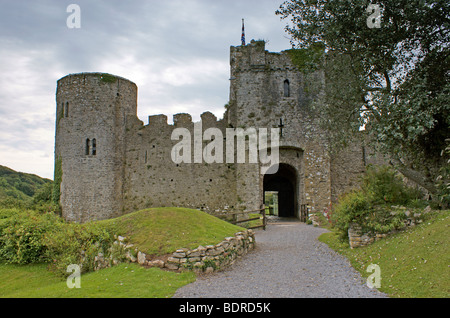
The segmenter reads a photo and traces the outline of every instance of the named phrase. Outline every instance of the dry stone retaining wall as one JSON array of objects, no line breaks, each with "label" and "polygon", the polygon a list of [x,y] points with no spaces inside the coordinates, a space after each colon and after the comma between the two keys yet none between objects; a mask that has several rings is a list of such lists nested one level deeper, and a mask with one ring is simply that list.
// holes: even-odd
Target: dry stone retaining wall
[{"label": "dry stone retaining wall", "polygon": [[[179,249],[166,259],[153,258],[152,256],[137,250],[133,244],[126,243],[126,238],[119,236],[114,245],[119,245],[124,248],[127,260],[144,266],[164,268],[170,270],[192,270],[196,272],[205,272],[207,273],[222,269],[234,263],[236,259],[254,249],[255,243],[254,231],[251,229],[236,233],[234,237],[227,237],[221,242],[215,245],[201,246],[192,250],[185,248]],[[107,260],[102,255],[98,255],[95,259],[96,264],[95,269],[97,270],[108,267],[118,262]]]},{"label": "dry stone retaining wall", "polygon": [[348,232],[349,242],[351,248],[361,247],[369,245],[378,240],[383,238],[387,236],[387,234],[377,234],[371,235],[368,233],[363,233],[361,226],[360,226],[356,224],[352,224],[349,228]]},{"label": "dry stone retaining wall", "polygon": [[178,250],[169,257],[165,263],[159,260],[153,261],[145,261],[142,265],[156,266],[166,268],[170,270],[192,270],[196,272],[212,272],[233,264],[237,257],[244,255],[254,248],[255,244],[254,232],[250,230],[240,232],[236,233],[234,237],[228,237],[223,241],[215,245],[201,246],[195,249],[191,250],[184,248]]},{"label": "dry stone retaining wall", "polygon": [[[377,233],[364,233],[361,226],[353,222],[349,227],[348,231],[349,243],[351,248],[363,247],[371,244],[391,234],[396,232],[395,230],[391,232],[385,234]],[[404,207],[392,207],[397,209],[397,211],[393,210],[390,214],[394,215],[398,213],[404,213],[406,218],[404,222],[404,229],[414,226],[417,224],[422,223],[422,217],[431,211],[431,207],[427,206],[421,213],[414,213],[408,210]]]}]

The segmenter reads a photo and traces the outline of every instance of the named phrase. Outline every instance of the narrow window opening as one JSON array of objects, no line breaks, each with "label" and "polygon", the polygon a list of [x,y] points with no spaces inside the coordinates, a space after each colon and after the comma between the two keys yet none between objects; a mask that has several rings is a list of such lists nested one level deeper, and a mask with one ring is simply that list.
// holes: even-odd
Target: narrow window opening
[{"label": "narrow window opening", "polygon": [[66,117],[69,117],[69,102],[66,102],[64,113],[65,118]]},{"label": "narrow window opening", "polygon": [[149,162],[148,161],[148,153],[149,152],[145,151],[145,163]]},{"label": "narrow window opening", "polygon": [[90,139],[86,139],[85,146],[85,155],[89,155],[90,151]]},{"label": "narrow window opening", "polygon": [[95,156],[96,156],[96,141],[95,137],[92,141],[92,155]]},{"label": "narrow window opening", "polygon": [[289,80],[286,79],[284,82],[284,97],[290,97],[290,84]]}]

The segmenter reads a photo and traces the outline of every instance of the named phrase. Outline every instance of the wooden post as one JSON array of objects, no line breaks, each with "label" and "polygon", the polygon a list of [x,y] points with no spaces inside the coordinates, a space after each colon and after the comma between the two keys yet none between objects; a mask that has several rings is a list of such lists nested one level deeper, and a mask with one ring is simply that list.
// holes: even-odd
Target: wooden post
[{"label": "wooden post", "polygon": [[266,215],[265,210],[265,206],[263,203],[260,213],[262,213],[263,219],[263,230],[266,230]]}]

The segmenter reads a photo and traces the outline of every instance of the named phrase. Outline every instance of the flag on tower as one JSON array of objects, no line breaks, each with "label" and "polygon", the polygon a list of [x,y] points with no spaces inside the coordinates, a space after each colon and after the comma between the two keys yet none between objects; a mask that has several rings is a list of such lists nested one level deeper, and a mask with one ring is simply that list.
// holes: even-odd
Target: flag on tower
[{"label": "flag on tower", "polygon": [[242,19],[242,34],[241,41],[241,45],[244,46],[246,45],[245,40],[245,32],[244,19]]}]

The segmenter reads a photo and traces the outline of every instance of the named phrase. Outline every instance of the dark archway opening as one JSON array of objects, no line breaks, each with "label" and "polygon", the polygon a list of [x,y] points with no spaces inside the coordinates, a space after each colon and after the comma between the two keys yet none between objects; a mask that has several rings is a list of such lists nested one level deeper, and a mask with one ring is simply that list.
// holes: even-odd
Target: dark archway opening
[{"label": "dark archway opening", "polygon": [[263,186],[264,196],[266,192],[278,192],[278,216],[283,217],[298,217],[297,208],[297,176],[295,168],[289,165],[285,164],[280,164],[277,173],[273,174],[268,174],[264,175]]}]

